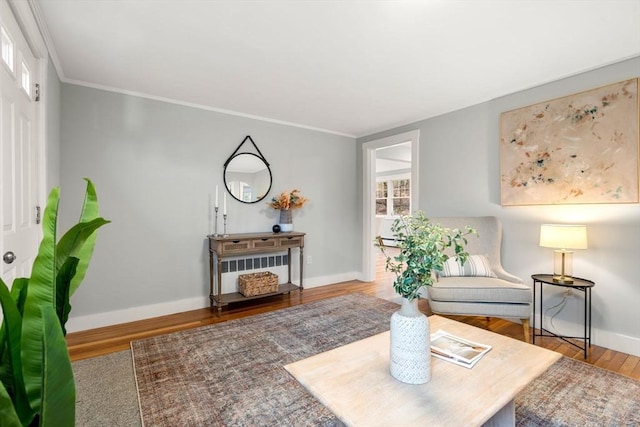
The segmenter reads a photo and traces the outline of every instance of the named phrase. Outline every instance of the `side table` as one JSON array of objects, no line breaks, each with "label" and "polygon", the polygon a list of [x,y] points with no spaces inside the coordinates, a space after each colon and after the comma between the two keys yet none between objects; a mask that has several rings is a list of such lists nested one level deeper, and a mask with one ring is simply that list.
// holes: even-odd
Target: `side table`
[{"label": "side table", "polygon": [[[586,360],[588,348],[591,346],[591,288],[595,286],[594,282],[590,280],[573,277],[574,283],[561,283],[553,281],[553,275],[549,274],[535,274],[531,276],[533,280],[533,344],[535,344],[536,337],[556,337],[584,351],[584,357]],[[546,285],[558,286],[579,291],[584,292],[584,336],[573,336],[559,335],[544,328],[543,291],[543,286]],[[540,284],[540,333],[536,333],[536,318],[535,314],[536,308],[536,284]],[[569,338],[583,340],[584,346],[580,346],[573,342],[568,340]]]}]

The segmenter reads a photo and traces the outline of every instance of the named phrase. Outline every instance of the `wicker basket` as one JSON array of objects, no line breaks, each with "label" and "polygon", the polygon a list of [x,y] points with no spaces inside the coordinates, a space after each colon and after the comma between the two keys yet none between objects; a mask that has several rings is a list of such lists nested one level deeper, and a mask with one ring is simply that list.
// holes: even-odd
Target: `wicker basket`
[{"label": "wicker basket", "polygon": [[238,276],[238,284],[239,292],[246,297],[254,296],[277,292],[278,288],[278,276],[270,272],[258,272],[260,273],[242,274]]}]

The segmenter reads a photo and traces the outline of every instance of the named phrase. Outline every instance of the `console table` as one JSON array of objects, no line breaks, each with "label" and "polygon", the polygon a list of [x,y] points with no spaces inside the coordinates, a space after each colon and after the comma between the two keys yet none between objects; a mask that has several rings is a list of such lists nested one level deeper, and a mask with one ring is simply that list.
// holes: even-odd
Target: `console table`
[{"label": "console table", "polygon": [[[220,314],[223,306],[231,303],[266,297],[287,293],[298,289],[303,290],[303,253],[305,232],[288,232],[286,233],[246,233],[226,235],[209,235],[210,283],[210,299],[211,309],[216,305]],[[246,297],[237,292],[222,294],[222,259],[247,255],[288,251],[288,275],[287,282],[279,285],[277,292],[250,297]],[[291,266],[293,261],[291,256],[293,248],[299,248],[299,286],[291,282]]]}]

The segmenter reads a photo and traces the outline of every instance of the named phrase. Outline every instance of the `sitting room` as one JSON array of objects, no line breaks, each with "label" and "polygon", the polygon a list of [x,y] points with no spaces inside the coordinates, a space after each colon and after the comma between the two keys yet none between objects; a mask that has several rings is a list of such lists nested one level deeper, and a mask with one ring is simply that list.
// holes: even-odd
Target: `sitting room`
[{"label": "sitting room", "polygon": [[[31,283],[52,280],[48,304],[61,304],[58,342],[69,368],[70,388],[43,388],[55,399],[62,395],[75,403],[68,411],[40,403],[40,346],[25,363],[25,374],[13,375],[0,400],[15,404],[18,426],[46,416],[51,424],[87,426],[264,425],[446,425],[591,426],[640,424],[640,129],[638,86],[640,78],[640,0],[426,1],[147,1],[1,0],[1,138],[2,302],[4,326],[25,336],[49,315],[32,304]],[[392,320],[398,316],[420,322],[424,338],[406,338],[427,353],[419,376],[398,374],[399,359],[414,367],[414,350],[398,349]],[[471,361],[433,357],[432,335],[440,329],[488,351]],[[0,368],[15,367],[21,351],[9,351],[12,332],[1,330]],[[93,228],[77,233],[77,251],[67,250],[64,232],[92,220]],[[44,258],[51,260],[51,270],[40,270]],[[56,294],[66,277],[69,292]]]}]

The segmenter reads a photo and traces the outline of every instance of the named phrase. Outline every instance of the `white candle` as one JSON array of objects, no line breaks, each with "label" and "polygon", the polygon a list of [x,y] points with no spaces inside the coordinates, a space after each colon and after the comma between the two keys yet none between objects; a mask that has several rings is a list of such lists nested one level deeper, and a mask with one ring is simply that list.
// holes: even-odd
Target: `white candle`
[{"label": "white candle", "polygon": [[215,208],[218,208],[219,204],[218,206],[218,185],[216,185],[215,202]]},{"label": "white candle", "polygon": [[[210,234],[213,234],[214,230],[214,214],[213,201],[210,200],[210,204],[209,221]],[[211,193],[209,196],[211,200]]]},{"label": "white candle", "polygon": [[223,214],[226,215],[227,213],[227,204],[226,193],[224,193],[223,198],[223,203],[224,201],[223,208]]}]

